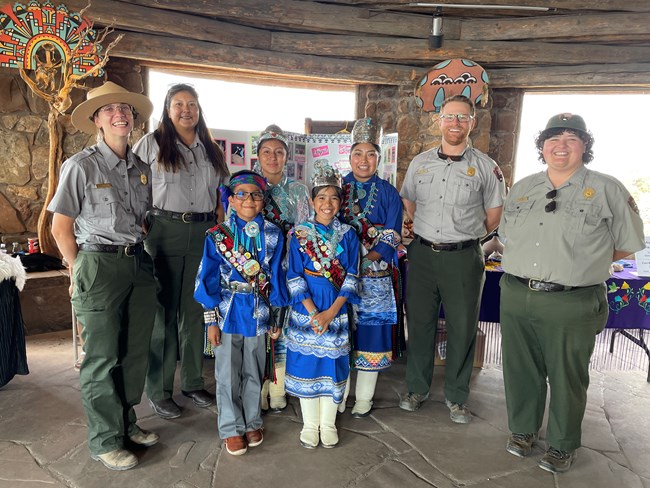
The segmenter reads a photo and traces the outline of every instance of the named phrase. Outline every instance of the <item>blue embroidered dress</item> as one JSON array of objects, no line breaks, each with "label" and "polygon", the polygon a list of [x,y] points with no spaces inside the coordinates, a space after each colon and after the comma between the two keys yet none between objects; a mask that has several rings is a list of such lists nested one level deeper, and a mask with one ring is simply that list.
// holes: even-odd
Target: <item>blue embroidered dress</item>
[{"label": "blue embroidered dress", "polygon": [[378,371],[390,367],[396,348],[396,325],[398,321],[396,289],[394,280],[397,275],[398,260],[397,247],[401,241],[401,232],[403,209],[401,199],[397,191],[392,185],[375,174],[366,182],[358,182],[352,172],[344,177],[344,193],[341,211],[341,219],[349,224],[356,230],[362,245],[361,255],[365,256],[369,251],[376,251],[381,255],[381,259],[373,262],[362,256],[360,270],[360,285],[359,290],[361,301],[355,308],[357,315],[356,329],[354,333],[354,367],[359,370]]},{"label": "blue embroidered dress", "polygon": [[[194,297],[206,310],[211,310],[218,306],[221,319],[218,325],[225,334],[240,334],[246,337],[258,336],[266,333],[269,327],[270,309],[265,299],[257,294],[240,292],[237,288],[242,289],[247,282],[236,268],[237,258],[232,252],[218,246],[224,246],[224,234],[219,231],[219,226],[215,226],[207,232],[202,260],[197,274]],[[228,220],[222,224],[233,233],[238,232],[238,240],[260,264],[262,273],[266,276],[270,290],[268,296],[270,303],[274,306],[284,306],[288,304],[285,276],[282,264],[284,240],[280,229],[272,223],[264,220],[260,214],[253,220],[259,225],[260,231],[259,237],[261,249],[257,249],[254,239],[247,238],[244,228],[246,223],[233,213]],[[225,255],[230,252],[230,256]]]},{"label": "blue embroidered dress", "polygon": [[[359,241],[353,229],[335,219],[330,226],[309,222],[296,226],[290,234],[287,279],[292,310],[289,325],[286,331],[287,363],[285,386],[288,393],[301,398],[313,398],[330,395],[335,403],[341,403],[349,373],[349,356],[350,348],[347,306],[343,306],[324,334],[318,335],[311,330],[309,314],[302,303],[302,299],[311,298],[319,311],[327,310],[340,295],[348,298],[346,304],[358,302],[357,287],[358,275]],[[341,287],[337,289],[322,273],[325,268],[322,259],[313,260],[305,251],[296,235],[300,233],[314,244],[317,233],[337,242],[335,254],[345,274]],[[334,258],[330,253],[325,259]]]}]

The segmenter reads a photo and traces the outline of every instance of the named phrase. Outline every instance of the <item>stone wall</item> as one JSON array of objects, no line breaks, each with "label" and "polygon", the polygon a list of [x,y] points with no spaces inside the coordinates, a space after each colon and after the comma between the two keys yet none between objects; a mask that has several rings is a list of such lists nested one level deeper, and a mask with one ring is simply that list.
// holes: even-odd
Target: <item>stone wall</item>
[{"label": "stone wall", "polygon": [[492,116],[489,154],[501,167],[507,186],[512,186],[512,178],[515,161],[516,151],[524,91],[513,89],[503,89],[492,92]]},{"label": "stone wall", "polygon": [[[17,241],[24,245],[29,237],[36,236],[38,219],[47,193],[49,142],[47,119],[49,111],[48,105],[41,99],[35,96],[22,80],[17,69],[0,68],[0,233],[2,241],[10,248],[12,242]],[[116,59],[109,62],[107,68],[107,79],[121,85],[130,90],[140,92],[144,91],[143,77],[139,65],[125,60]],[[86,145],[94,143],[94,138],[78,131],[71,125],[69,113],[86,97],[82,90],[73,90],[73,105],[68,114],[61,116],[60,121],[64,130],[63,141],[64,159],[83,149]],[[87,86],[97,86],[104,82],[100,79],[88,80]],[[142,130],[133,135],[138,138]]]},{"label": "stone wall", "polygon": [[[415,155],[440,144],[441,134],[436,121],[436,115],[423,112],[416,106],[413,94],[413,88],[407,87],[383,86],[376,85],[359,87],[357,118],[366,116],[378,119],[386,133],[398,132],[399,136],[397,187],[400,188],[408,165]],[[501,161],[495,156],[495,148],[500,150],[501,146],[497,144],[494,149],[491,136],[495,110],[491,98],[486,107],[477,107],[477,123],[470,136],[474,146],[492,157],[501,165]],[[508,164],[512,164],[512,159],[508,159]]]}]

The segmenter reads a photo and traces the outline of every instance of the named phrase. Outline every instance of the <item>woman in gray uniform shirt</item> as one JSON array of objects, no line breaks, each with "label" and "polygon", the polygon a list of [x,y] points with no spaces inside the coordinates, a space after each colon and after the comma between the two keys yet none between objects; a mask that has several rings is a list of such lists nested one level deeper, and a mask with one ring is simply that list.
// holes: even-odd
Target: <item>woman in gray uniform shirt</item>
[{"label": "woman in gray uniform shirt", "polygon": [[502,262],[504,274],[501,280],[501,322],[504,378],[509,427],[512,433],[505,446],[508,452],[520,458],[529,455],[540,430],[546,405],[547,381],[551,391],[546,439],[549,448],[538,463],[540,468],[555,473],[568,471],[581,444],[581,426],[585,410],[589,380],[588,364],[595,345],[595,337],[605,326],[608,313],[605,285],[611,263],[643,248],[643,224],[633,199],[623,185],[613,177],[590,170],[585,167],[593,158],[593,138],[580,115],[562,113],[551,118],[536,140],[540,160],[547,165],[547,170],[527,177],[516,183],[507,197],[499,229],[505,245]]},{"label": "woman in gray uniform shirt", "polygon": [[73,284],[72,303],[79,321],[83,324],[85,358],[80,367],[81,398],[87,421],[90,456],[112,470],[127,470],[138,464],[138,458],[125,448],[125,440],[137,445],[150,446],[158,442],[158,435],[140,429],[136,424],[136,416],[133,408],[141,400],[147,366],[147,356],[153,323],[150,304],[155,301],[155,285],[152,260],[143,248],[144,229],[143,222],[151,199],[150,168],[136,157],[127,144],[135,121],[148,120],[153,107],[147,97],[130,92],[110,81],[102,86],[89,91],[87,99],[73,111],[72,120],[75,127],[89,134],[97,134],[98,143],[76,154],[64,163],[57,192],[47,209],[53,213],[52,233],[60,250],[69,264]]},{"label": "woman in gray uniform shirt", "polygon": [[140,140],[133,151],[152,167],[153,208],[148,219],[149,231],[145,244],[148,253],[153,257],[156,277],[160,285],[149,359],[146,390],[151,407],[158,416],[167,419],[179,417],[182,412],[172,398],[177,358],[180,352],[180,381],[182,394],[191,398],[196,406],[204,408],[215,404],[215,396],[205,390],[202,374],[203,358],[203,309],[193,298],[195,279],[203,251],[205,232],[215,225],[216,219],[223,220],[223,211],[219,205],[218,188],[229,176],[222,149],[213,141],[204,119],[195,89],[191,85],[177,84],[168,90],[160,123],[157,129]]}]

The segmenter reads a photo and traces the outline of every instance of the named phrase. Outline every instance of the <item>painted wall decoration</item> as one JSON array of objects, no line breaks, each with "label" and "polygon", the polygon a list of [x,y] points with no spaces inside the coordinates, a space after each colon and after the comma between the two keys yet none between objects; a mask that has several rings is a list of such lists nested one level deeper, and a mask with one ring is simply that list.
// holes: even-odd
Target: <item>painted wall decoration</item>
[{"label": "painted wall decoration", "polygon": [[488,100],[488,87],[489,79],[485,70],[478,64],[470,60],[458,58],[444,61],[431,68],[416,84],[415,93],[417,106],[426,112],[439,113],[444,100],[454,95],[463,95],[469,98],[477,105],[485,106]]},{"label": "painted wall decoration", "polygon": [[22,78],[34,94],[47,102],[49,107],[48,126],[50,145],[48,167],[48,190],[38,224],[38,232],[41,249],[45,253],[60,254],[51,235],[51,216],[46,209],[55,192],[63,154],[62,147],[62,129],[59,119],[72,105],[71,93],[74,88],[86,89],[83,82],[86,78],[103,76],[109,52],[121,39],[122,35],[117,36],[104,50],[102,43],[113,30],[110,26],[98,33],[94,30],[92,22],[83,16],[88,7],[79,12],[71,13],[65,5],[55,5],[48,0],[42,3],[32,0],[26,5],[22,3],[8,4],[0,8],[0,67],[18,69]]},{"label": "painted wall decoration", "polygon": [[[47,77],[58,68],[70,63],[72,74],[81,75],[91,71],[100,59],[93,44],[97,37],[96,31],[92,28],[90,22],[78,13],[70,13],[65,5],[55,6],[47,0],[42,5],[36,1],[31,1],[27,6],[17,3],[12,7],[9,3],[0,9],[0,67],[20,68],[34,70]],[[104,71],[100,68],[93,75],[102,76]],[[74,50],[78,56],[71,57]]]}]

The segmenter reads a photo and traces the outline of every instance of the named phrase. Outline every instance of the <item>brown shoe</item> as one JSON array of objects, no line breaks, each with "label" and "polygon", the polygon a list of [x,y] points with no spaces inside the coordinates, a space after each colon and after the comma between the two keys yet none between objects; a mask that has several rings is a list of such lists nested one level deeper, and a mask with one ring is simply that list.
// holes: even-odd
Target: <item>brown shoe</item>
[{"label": "brown shoe", "polygon": [[242,436],[233,436],[225,439],[224,442],[227,452],[232,455],[237,456],[245,454],[247,451],[247,444],[245,438]]},{"label": "brown shoe", "polygon": [[565,451],[557,449],[553,447],[549,447],[545,454],[538,463],[539,467],[551,473],[562,473],[569,470],[577,455],[575,450],[573,451]]},{"label": "brown shoe", "polygon": [[532,448],[534,443],[538,437],[537,433],[512,433],[507,441],[506,450],[510,453],[518,457],[526,457],[532,452]]},{"label": "brown shoe", "polygon": [[260,445],[263,441],[263,428],[259,428],[259,429],[247,432],[245,436],[247,441],[248,447],[255,447]]}]

